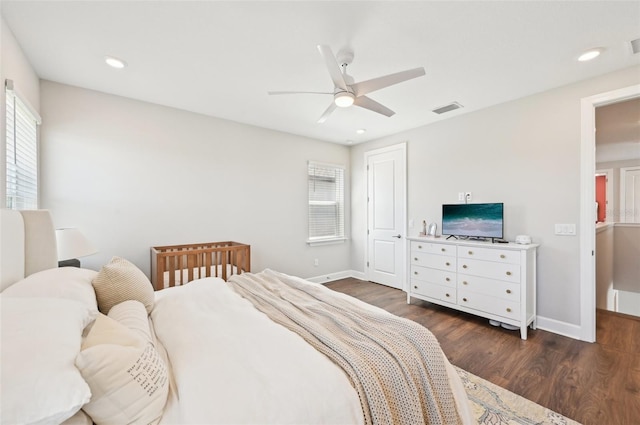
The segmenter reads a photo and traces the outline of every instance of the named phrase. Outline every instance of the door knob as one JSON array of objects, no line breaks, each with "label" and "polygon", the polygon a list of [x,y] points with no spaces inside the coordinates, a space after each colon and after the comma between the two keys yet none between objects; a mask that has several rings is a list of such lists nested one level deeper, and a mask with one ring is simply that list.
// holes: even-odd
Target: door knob
[{"label": "door knob", "polygon": [[400,239],[401,237],[401,235],[399,234],[395,236],[392,237]]}]

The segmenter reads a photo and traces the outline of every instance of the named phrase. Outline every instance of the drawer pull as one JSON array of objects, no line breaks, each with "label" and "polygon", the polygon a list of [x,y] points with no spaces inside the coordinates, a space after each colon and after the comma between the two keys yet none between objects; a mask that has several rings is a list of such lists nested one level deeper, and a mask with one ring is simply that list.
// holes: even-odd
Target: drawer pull
[{"label": "drawer pull", "polygon": [[450,278],[448,277],[445,279],[448,283],[450,280]]},{"label": "drawer pull", "polygon": [[414,289],[418,289],[418,287],[414,285]]},{"label": "drawer pull", "polygon": [[463,298],[463,301],[466,302],[467,302],[467,298]]},{"label": "drawer pull", "polygon": [[444,252],[447,250],[445,248],[441,248],[441,251]]},{"label": "drawer pull", "polygon": [[467,268],[467,265],[465,265],[461,266],[465,269]]},{"label": "drawer pull", "polygon": [[461,282],[464,284],[462,285],[468,285],[468,282],[466,281]]},{"label": "drawer pull", "polygon": [[422,245],[418,245],[418,249],[422,249]]},{"label": "drawer pull", "polygon": [[444,294],[447,296],[445,297],[450,297],[450,294],[448,293]]},{"label": "drawer pull", "polygon": [[506,311],[510,313],[512,311],[511,308],[507,308]]},{"label": "drawer pull", "polygon": [[506,292],[507,294],[511,294],[512,291],[509,289],[507,289]]},{"label": "drawer pull", "polygon": [[418,275],[418,272],[416,271],[414,271],[414,275]]},{"label": "drawer pull", "polygon": [[503,254],[501,254],[500,257],[502,259],[503,259],[507,257]]},{"label": "drawer pull", "polygon": [[416,257],[414,257],[414,261],[418,261],[418,258]]},{"label": "drawer pull", "polygon": [[450,266],[450,263],[448,262],[444,263],[447,265],[445,266]]},{"label": "drawer pull", "polygon": [[473,251],[468,251],[469,256],[470,255],[473,255]]},{"label": "drawer pull", "polygon": [[511,276],[512,273],[509,271],[507,271],[506,274],[507,276]]}]

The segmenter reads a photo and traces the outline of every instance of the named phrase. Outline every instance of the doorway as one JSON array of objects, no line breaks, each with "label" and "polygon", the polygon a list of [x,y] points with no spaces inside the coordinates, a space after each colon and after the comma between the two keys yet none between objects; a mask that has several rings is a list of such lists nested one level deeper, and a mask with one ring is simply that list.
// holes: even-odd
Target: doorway
[{"label": "doorway", "polygon": [[595,150],[596,142],[595,123],[596,108],[602,106],[640,97],[640,85],[636,85],[581,99],[581,178],[580,259],[581,305],[581,329],[580,336],[583,341],[594,342],[596,335],[596,312],[595,249],[595,234],[596,212],[594,207],[595,193],[595,181],[594,177],[596,165]]},{"label": "doorway", "polygon": [[365,152],[365,159],[367,179],[367,251],[365,268],[367,280],[404,290],[406,277],[406,198],[406,144],[402,143],[384,148]]}]

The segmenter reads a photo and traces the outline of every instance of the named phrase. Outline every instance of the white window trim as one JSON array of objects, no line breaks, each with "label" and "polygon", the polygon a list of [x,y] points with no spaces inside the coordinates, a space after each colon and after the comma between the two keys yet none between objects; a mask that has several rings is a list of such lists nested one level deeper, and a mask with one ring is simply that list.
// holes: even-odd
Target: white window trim
[{"label": "white window trim", "polygon": [[[344,243],[347,239],[346,234],[346,213],[345,209],[346,207],[345,203],[346,181],[346,169],[344,166],[336,164],[326,163],[315,161],[308,161],[307,166],[307,182],[309,179],[309,167],[313,166],[329,168],[342,170],[342,186],[341,190],[342,194],[341,206],[342,214],[341,221],[342,235],[336,236],[320,237],[308,238],[306,242],[311,246],[316,246],[336,244]],[[307,195],[307,209],[313,203],[319,205],[326,204],[328,205],[337,203],[334,201],[311,201]],[[306,230],[309,232],[310,229]]]},{"label": "white window trim", "polygon": [[[5,105],[3,117],[7,130],[12,125],[14,138],[27,129],[18,124],[28,124],[28,131],[34,131],[35,140],[30,138],[17,140],[27,141],[27,145],[14,145],[12,150],[17,148],[19,152],[26,147],[27,157],[20,155],[20,166],[16,169],[15,174],[11,174],[12,180],[18,184],[18,188],[23,187],[16,192],[8,190],[10,173],[9,160],[8,132],[4,134],[5,153],[3,161],[5,162],[5,171],[3,181],[3,202],[5,208],[9,208],[9,195],[13,200],[10,208],[39,208],[40,189],[39,174],[39,127],[43,120],[37,111],[21,93],[11,79],[5,79]],[[25,199],[20,196],[26,193],[23,189],[34,189],[36,198],[30,197],[25,198],[34,200],[34,204],[15,204],[15,199]],[[22,173],[18,170],[29,170],[27,176],[33,171],[35,178],[34,186],[24,186],[24,182],[29,180],[23,180],[18,176]],[[11,101],[14,113],[12,121],[7,121],[7,105]],[[24,165],[29,163],[34,164],[24,169]],[[33,152],[33,157],[28,153]],[[19,196],[14,198],[15,193]],[[18,116],[17,111],[21,111]],[[35,142],[35,146],[30,143]],[[32,147],[36,151],[31,151]]]}]

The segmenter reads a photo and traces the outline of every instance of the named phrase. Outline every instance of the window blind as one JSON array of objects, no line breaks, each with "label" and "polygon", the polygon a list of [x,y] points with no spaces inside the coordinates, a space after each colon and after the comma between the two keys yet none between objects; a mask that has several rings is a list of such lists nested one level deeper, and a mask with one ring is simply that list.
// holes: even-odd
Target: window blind
[{"label": "window blind", "polygon": [[6,80],[5,86],[6,90],[6,207],[10,209],[38,209],[38,158],[37,127],[41,122],[39,116],[27,102],[21,98],[15,89],[11,80]]},{"label": "window blind", "polygon": [[344,239],[344,168],[336,165],[318,163],[309,161],[308,166],[308,200],[309,222],[309,242],[340,240]]}]

